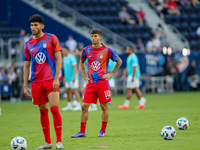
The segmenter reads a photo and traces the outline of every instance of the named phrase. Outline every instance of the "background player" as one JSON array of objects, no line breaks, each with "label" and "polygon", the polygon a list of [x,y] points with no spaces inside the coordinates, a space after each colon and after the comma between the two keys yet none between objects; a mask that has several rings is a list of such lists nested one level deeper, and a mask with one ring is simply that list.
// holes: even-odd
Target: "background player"
[{"label": "background player", "polygon": [[[118,74],[116,73],[114,77],[113,75],[113,77],[109,79],[109,83],[111,94],[111,96],[114,90],[115,84],[115,76]],[[116,62],[110,61],[109,60],[108,69],[108,73],[110,73],[114,68],[116,64]]]},{"label": "background player", "polygon": [[24,50],[22,58],[24,61],[24,92],[27,97],[31,97],[31,94],[27,84],[28,84],[29,71],[30,67],[30,61],[32,61],[31,71],[32,91],[32,96],[33,104],[39,106],[40,112],[40,119],[45,139],[45,143],[35,149],[51,149],[52,145],[50,135],[50,126],[48,114],[48,106],[47,102],[49,102],[50,107],[54,122],[54,126],[57,138],[56,145],[56,149],[64,149],[61,139],[62,129],[62,119],[59,110],[58,106],[59,102],[59,74],[61,70],[62,61],[61,54],[62,49],[56,36],[52,34],[41,32],[44,27],[44,23],[43,25],[44,20],[42,16],[38,15],[34,15],[29,18],[30,26],[33,36],[32,38],[25,43]]},{"label": "background player", "polygon": [[[110,91],[109,90],[108,79],[112,77],[117,71],[121,65],[122,61],[114,51],[108,47],[102,44],[101,43],[102,35],[102,31],[99,29],[94,29],[90,31],[92,44],[84,48],[82,52],[82,56],[81,58],[80,65],[83,75],[84,78],[86,82],[86,87],[84,93],[84,97],[82,102],[81,125],[80,130],[81,131],[76,134],[71,136],[72,138],[81,137],[85,137],[86,135],[85,133],[86,123],[88,119],[88,107],[89,107],[91,103],[97,103],[97,99],[99,98],[100,105],[102,109],[102,126],[100,132],[98,136],[101,137],[105,136],[105,132],[107,124],[108,118],[108,105],[107,103],[111,101]],[[107,67],[109,59],[111,59],[116,62],[115,68],[113,70],[110,74],[106,74],[107,72]],[[88,59],[88,77],[85,70],[85,60]]]},{"label": "background player", "polygon": [[120,106],[117,107],[120,109],[128,109],[129,107],[130,100],[132,95],[132,89],[134,90],[138,98],[139,105],[134,108],[136,109],[145,108],[146,99],[142,97],[142,94],[139,88],[139,86],[140,70],[139,65],[138,58],[135,53],[134,55],[134,50],[132,46],[128,46],[126,49],[126,53],[129,55],[126,61],[127,68],[124,70],[123,75],[121,78],[121,80],[124,80],[128,72],[127,85],[127,96],[124,104]]},{"label": "background player", "polygon": [[[118,74],[116,73],[113,77],[108,80],[109,82],[110,91],[111,93],[109,94],[113,95],[115,84],[115,76]],[[112,72],[112,71],[114,68],[116,64],[116,62],[110,61],[109,60],[108,69],[108,73]],[[112,105],[112,102],[107,103],[110,105]]]},{"label": "background player", "polygon": [[64,111],[68,110],[72,110],[72,103],[71,104],[72,96],[72,91],[75,96],[77,101],[76,105],[73,109],[75,111],[81,110],[80,99],[80,95],[78,91],[79,84],[79,80],[77,68],[77,61],[75,57],[71,54],[70,55],[69,49],[68,47],[64,47],[63,50],[63,56],[64,56],[63,60],[63,64],[65,80],[65,86],[67,94],[67,101],[68,99],[67,106],[61,109]]}]

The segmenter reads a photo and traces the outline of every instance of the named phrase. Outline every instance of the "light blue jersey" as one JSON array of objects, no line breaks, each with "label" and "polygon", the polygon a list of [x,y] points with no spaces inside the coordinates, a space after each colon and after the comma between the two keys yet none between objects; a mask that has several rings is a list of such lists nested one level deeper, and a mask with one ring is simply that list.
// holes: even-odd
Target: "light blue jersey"
[{"label": "light blue jersey", "polygon": [[140,68],[138,60],[138,56],[137,58],[136,54],[132,53],[134,54],[129,55],[126,62],[128,74],[128,76],[133,76],[133,67],[136,66],[136,69],[135,78],[140,78],[141,73],[140,72]]},{"label": "light blue jersey", "polygon": [[[77,64],[77,60],[76,59],[72,54],[67,55],[69,56],[63,58],[63,62],[64,74],[66,81],[69,82],[73,80],[74,70],[73,65],[76,65]],[[77,69],[76,76],[76,80],[80,79],[78,77],[78,71]]]},{"label": "light blue jersey", "polygon": [[[111,60],[109,60],[108,69],[106,69],[110,72],[113,70],[116,64],[116,62],[114,62]],[[113,77],[108,80],[114,79],[114,75]]]}]

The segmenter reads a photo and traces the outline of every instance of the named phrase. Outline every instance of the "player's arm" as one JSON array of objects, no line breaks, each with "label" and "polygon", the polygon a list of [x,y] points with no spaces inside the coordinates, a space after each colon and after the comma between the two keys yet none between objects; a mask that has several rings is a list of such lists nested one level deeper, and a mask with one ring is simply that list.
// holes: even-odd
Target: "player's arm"
[{"label": "player's arm", "polygon": [[30,68],[30,61],[24,61],[23,75],[24,83],[23,88],[24,86],[24,93],[26,96],[27,97],[31,97],[31,95],[30,91],[28,87],[28,80]]},{"label": "player's arm", "polygon": [[57,90],[59,86],[59,75],[61,70],[62,64],[62,62],[61,51],[56,51],[54,54],[54,55],[56,59],[56,70],[55,77],[53,83],[53,90],[56,91],[57,91]]},{"label": "player's arm", "polygon": [[122,62],[121,58],[118,57],[117,61],[116,59],[116,64],[113,70],[112,70],[110,74],[105,74],[102,76],[103,78],[108,80],[108,79],[112,78],[113,75],[117,72],[120,67],[122,63]]},{"label": "player's arm", "polygon": [[133,66],[133,72],[132,81],[133,83],[135,75],[136,71],[136,67],[138,66],[134,65]]},{"label": "player's arm", "polygon": [[76,63],[72,65],[73,69],[73,82],[75,82],[76,78],[77,68],[77,64]]},{"label": "player's arm", "polygon": [[126,67],[123,71],[123,76],[122,74],[121,80],[124,80],[127,74],[127,69]]},{"label": "player's arm", "polygon": [[88,83],[89,79],[86,72],[85,61],[84,63],[81,59],[80,64],[80,66],[84,80],[86,81],[86,85]]}]

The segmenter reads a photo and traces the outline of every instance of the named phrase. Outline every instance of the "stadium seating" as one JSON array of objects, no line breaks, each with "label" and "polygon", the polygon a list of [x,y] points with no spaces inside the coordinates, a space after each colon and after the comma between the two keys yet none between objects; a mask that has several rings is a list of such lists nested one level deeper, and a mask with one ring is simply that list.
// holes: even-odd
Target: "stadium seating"
[{"label": "stadium seating", "polygon": [[199,22],[200,18],[200,5],[193,6],[191,5],[187,5],[184,7],[180,5],[178,7],[181,13],[181,15],[179,16],[175,15],[171,15],[167,14],[165,15],[165,19],[166,23],[174,25],[183,35],[186,39],[187,38],[190,44],[191,48],[191,50],[200,50],[200,46],[199,45],[200,41],[196,34],[196,31],[199,26],[200,26]]},{"label": "stadium seating", "polygon": [[22,28],[12,26],[9,22],[4,21],[0,21],[0,37],[4,39],[5,43],[9,38],[17,38],[19,33],[21,29]]},{"label": "stadium seating", "polygon": [[[138,25],[137,24],[133,26],[129,24],[125,25],[122,25],[118,17],[118,13],[120,12],[122,6],[126,6],[127,10],[133,20],[134,19],[136,18],[135,14],[135,10],[127,5],[127,1],[125,0],[103,0],[99,1],[93,0],[58,0],[61,2],[74,9],[80,13],[88,17],[98,23],[102,25],[116,33],[135,43],[136,43],[138,37],[142,39],[145,44],[151,35],[151,30],[149,26],[147,25],[142,26]],[[51,8],[50,3],[45,1],[43,1],[43,6],[47,8]],[[60,11],[59,15],[62,17],[68,17],[66,13],[61,10],[58,11]],[[86,24],[83,23],[77,20],[76,25],[79,26],[85,26]],[[108,41],[112,42],[112,39],[108,39]],[[88,27],[92,27],[88,25],[87,25]]]}]

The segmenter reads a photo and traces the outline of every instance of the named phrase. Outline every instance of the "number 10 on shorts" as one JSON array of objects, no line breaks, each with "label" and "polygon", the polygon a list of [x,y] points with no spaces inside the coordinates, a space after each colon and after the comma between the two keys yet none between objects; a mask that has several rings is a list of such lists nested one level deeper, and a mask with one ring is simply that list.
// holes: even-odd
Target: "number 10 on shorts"
[{"label": "number 10 on shorts", "polygon": [[108,91],[104,91],[105,97],[107,97],[105,98],[110,97],[110,90],[106,90]]}]

